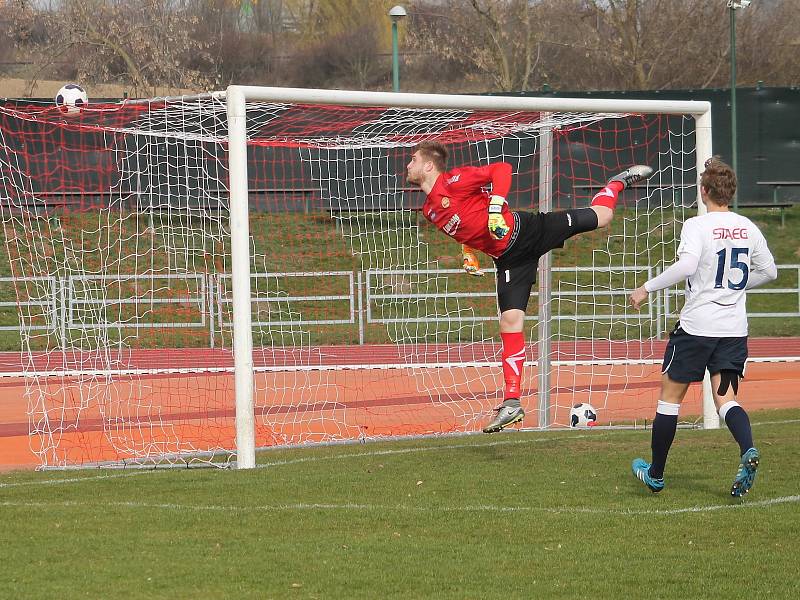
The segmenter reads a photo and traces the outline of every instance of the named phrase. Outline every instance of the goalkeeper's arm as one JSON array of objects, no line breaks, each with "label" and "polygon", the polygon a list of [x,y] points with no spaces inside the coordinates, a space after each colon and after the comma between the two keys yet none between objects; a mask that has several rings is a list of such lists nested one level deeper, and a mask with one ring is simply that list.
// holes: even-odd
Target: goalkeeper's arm
[{"label": "goalkeeper's arm", "polygon": [[508,233],[510,229],[503,216],[503,208],[506,203],[505,199],[510,190],[512,175],[512,164],[505,162],[496,162],[474,169],[482,183],[491,183],[492,192],[488,209],[488,228],[491,236],[495,239],[503,239]]}]

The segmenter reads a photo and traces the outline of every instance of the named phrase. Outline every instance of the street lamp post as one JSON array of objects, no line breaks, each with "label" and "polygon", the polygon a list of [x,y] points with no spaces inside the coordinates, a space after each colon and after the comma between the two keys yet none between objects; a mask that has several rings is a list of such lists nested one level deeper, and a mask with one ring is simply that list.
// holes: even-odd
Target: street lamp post
[{"label": "street lamp post", "polygon": [[[732,167],[734,171],[738,175],[737,115],[736,98],[736,10],[747,7],[751,2],[751,0],[728,0],[727,5],[730,15],[730,58],[731,74],[730,78],[731,110],[731,153]],[[738,210],[738,192],[733,199],[733,210]]]},{"label": "street lamp post", "polygon": [[392,59],[393,89],[394,92],[399,92],[399,67],[398,44],[398,22],[407,15],[406,11],[403,6],[397,5],[390,9],[389,14],[392,24]]}]

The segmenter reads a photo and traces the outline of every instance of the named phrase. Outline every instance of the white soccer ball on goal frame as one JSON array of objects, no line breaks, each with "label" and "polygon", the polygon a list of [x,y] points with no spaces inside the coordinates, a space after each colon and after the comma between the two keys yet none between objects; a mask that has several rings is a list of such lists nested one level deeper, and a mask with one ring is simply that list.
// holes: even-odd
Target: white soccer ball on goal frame
[{"label": "white soccer ball on goal frame", "polygon": [[73,83],[67,83],[59,89],[55,97],[55,102],[61,112],[65,114],[72,115],[79,114],[84,105],[88,103],[88,96],[84,88],[77,84]]}]

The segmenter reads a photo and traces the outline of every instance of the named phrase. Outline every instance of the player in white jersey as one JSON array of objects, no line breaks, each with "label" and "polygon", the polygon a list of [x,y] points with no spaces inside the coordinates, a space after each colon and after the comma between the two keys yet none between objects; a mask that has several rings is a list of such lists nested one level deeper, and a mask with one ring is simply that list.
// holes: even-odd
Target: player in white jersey
[{"label": "player in white jersey", "polygon": [[728,165],[715,157],[706,161],[700,184],[701,198],[707,209],[706,214],[688,219],[682,229],[677,261],[663,272],[632,292],[630,302],[637,310],[650,293],[686,280],[686,300],[675,328],[670,335],[663,362],[661,395],[652,428],[652,463],[636,458],[632,464],[633,474],[653,492],[660,492],[664,486],[663,475],[668,453],[675,435],[680,405],[691,382],[702,381],[707,368],[711,377],[712,391],[716,407],[740,447],[740,463],[731,490],[733,496],[738,497],[748,492],[753,483],[760,458],[758,450],[754,447],[748,415],[736,400],[739,380],[743,375],[747,352],[746,290],[777,278],[777,268],[762,233],[752,221],[729,210],[728,205],[736,190],[736,175]]}]

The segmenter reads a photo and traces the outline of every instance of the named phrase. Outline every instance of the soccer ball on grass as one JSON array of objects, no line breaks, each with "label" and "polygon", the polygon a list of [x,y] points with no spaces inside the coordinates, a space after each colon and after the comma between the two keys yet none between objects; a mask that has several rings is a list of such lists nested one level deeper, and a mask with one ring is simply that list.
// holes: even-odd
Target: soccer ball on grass
[{"label": "soccer ball on grass", "polygon": [[596,426],[597,420],[597,412],[593,406],[587,403],[580,403],[573,406],[570,412],[570,427],[575,428]]},{"label": "soccer ball on grass", "polygon": [[88,96],[86,92],[80,85],[73,83],[67,83],[59,89],[55,97],[56,104],[61,112],[65,114],[72,115],[79,114],[82,108],[88,101]]}]

